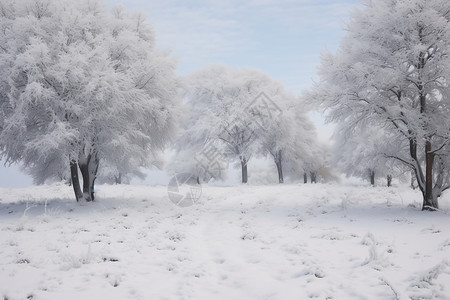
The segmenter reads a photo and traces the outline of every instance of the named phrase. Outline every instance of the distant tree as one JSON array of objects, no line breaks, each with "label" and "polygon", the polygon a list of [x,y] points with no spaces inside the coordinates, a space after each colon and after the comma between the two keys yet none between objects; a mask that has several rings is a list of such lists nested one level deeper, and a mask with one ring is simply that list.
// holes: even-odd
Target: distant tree
[{"label": "distant tree", "polygon": [[175,151],[169,163],[166,167],[166,171],[171,175],[174,175],[178,173],[190,173],[196,178],[197,183],[208,182],[213,179],[216,180],[226,180],[228,173],[228,158],[225,157],[223,145],[216,140],[209,140],[205,143],[200,143],[196,144],[194,139],[189,139],[193,136],[182,134],[186,131],[181,130],[181,134],[177,138],[174,147]]},{"label": "distant tree", "polygon": [[390,187],[392,186],[392,182],[393,176],[391,174],[387,174],[389,175],[386,175],[387,181],[387,186]]},{"label": "distant tree", "polygon": [[[233,68],[222,65],[211,65],[188,76],[185,80],[186,97],[191,108],[187,128],[180,135],[190,140],[188,144],[195,145],[192,159],[199,168],[213,177],[217,176],[218,169],[224,158],[232,160],[237,159],[241,167],[242,182],[246,184],[248,176],[247,165],[252,156],[257,153],[257,143],[255,142],[259,125],[246,114],[245,109],[264,89],[270,82],[270,78],[262,72],[248,68]],[[181,141],[181,145],[186,143]]]},{"label": "distant tree", "polygon": [[347,27],[347,32],[336,55],[328,53],[324,54],[320,68],[320,80],[308,96],[323,104],[327,108],[329,120],[345,123],[348,128],[356,126],[362,122],[376,124],[399,138],[395,147],[403,151],[392,153],[391,157],[413,170],[423,197],[423,209],[438,209],[438,198],[449,186],[449,173],[450,111],[449,102],[450,58],[448,51],[450,47],[450,2],[445,0],[381,0],[379,1],[363,1],[364,7],[353,12]]},{"label": "distant tree", "polygon": [[315,157],[314,153],[319,147],[316,137],[316,132],[313,124],[308,117],[304,104],[300,102],[298,98],[286,91],[280,83],[274,81],[272,84],[272,90],[265,92],[271,97],[266,101],[272,101],[280,109],[280,113],[264,117],[264,126],[260,127],[258,134],[258,140],[261,147],[260,151],[264,156],[267,155],[272,158],[277,168],[279,183],[284,183],[284,175],[288,175],[295,178],[305,169],[309,169],[307,166],[311,163],[310,167],[321,159],[319,157]]},{"label": "distant tree", "polygon": [[212,179],[219,180],[226,180],[228,171],[228,157],[225,156],[225,145],[217,139],[217,127],[219,127],[219,120],[212,115],[207,115],[213,111],[208,110],[208,98],[197,97],[193,96],[190,84],[200,84],[197,82],[193,83],[189,77],[184,78],[183,91],[185,102],[183,106],[183,112],[180,117],[180,128],[172,146],[174,152],[169,163],[165,168],[169,174],[174,175],[177,173],[189,173],[196,177],[198,183],[204,182],[208,182]]},{"label": "distant tree", "polygon": [[309,153],[308,151],[306,156],[302,156],[302,164],[295,168],[295,175],[294,177],[299,179],[303,178],[303,182],[306,183],[308,182],[308,176],[310,179],[310,183],[317,183],[318,180],[328,180],[334,178],[330,172],[329,165],[329,147],[319,142],[315,138],[308,144],[311,148]]},{"label": "distant tree", "polygon": [[[178,153],[177,158],[191,156],[194,163],[187,164],[180,161],[179,166],[183,165],[194,174],[207,174],[219,180],[224,173],[219,171],[221,167],[226,168],[224,160],[228,159],[238,159],[241,167],[242,182],[247,183],[247,165],[252,156],[260,155],[269,156],[273,159],[278,172],[278,178],[280,183],[284,182],[283,165],[291,171],[305,165],[305,159],[309,159],[312,150],[315,146],[314,140],[315,134],[314,128],[296,97],[285,90],[282,84],[272,79],[262,71],[246,68],[233,68],[220,65],[213,65],[194,73],[186,79],[186,97],[188,101],[190,116],[185,125],[185,130],[180,133],[177,144]],[[210,168],[209,163],[215,163],[216,169]],[[206,156],[217,158],[209,161]]]},{"label": "distant tree", "polygon": [[382,128],[374,126],[373,124],[362,124],[349,128],[343,123],[337,125],[335,136],[335,142],[333,146],[333,160],[338,170],[349,176],[354,176],[369,180],[371,185],[375,185],[376,178],[385,177],[389,186],[393,175],[400,175],[405,172],[405,167],[397,161],[391,157],[393,153],[404,150],[396,148],[399,145],[398,136],[394,136]]},{"label": "distant tree", "polygon": [[[61,179],[70,176],[77,201],[94,201],[94,184],[102,164],[106,167],[117,171],[117,176],[132,174],[141,166],[148,166],[157,161],[157,152],[164,147],[173,133],[177,109],[177,84],[174,76],[175,62],[165,54],[154,49],[154,33],[141,14],[130,14],[118,6],[109,14],[99,0],[74,1],[38,0],[11,1],[0,0],[0,90],[2,119],[0,141],[1,156],[9,163],[22,162],[38,184],[50,179]],[[83,179],[83,189],[81,190],[78,177],[79,170]]]}]

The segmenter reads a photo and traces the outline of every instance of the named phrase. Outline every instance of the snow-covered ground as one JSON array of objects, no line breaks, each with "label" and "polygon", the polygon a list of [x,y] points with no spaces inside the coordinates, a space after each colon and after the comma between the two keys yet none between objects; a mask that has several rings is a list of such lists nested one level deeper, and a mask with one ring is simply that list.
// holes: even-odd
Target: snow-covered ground
[{"label": "snow-covered ground", "polygon": [[99,186],[96,203],[80,205],[74,202],[71,188],[63,185],[44,186],[21,189],[0,189],[0,299],[186,299],[450,299],[450,195],[444,195],[441,201],[442,212],[421,212],[419,193],[403,188],[343,186],[332,184],[302,185],[216,187],[204,187],[200,202],[190,207],[178,207],[168,200],[166,187],[132,186]]}]

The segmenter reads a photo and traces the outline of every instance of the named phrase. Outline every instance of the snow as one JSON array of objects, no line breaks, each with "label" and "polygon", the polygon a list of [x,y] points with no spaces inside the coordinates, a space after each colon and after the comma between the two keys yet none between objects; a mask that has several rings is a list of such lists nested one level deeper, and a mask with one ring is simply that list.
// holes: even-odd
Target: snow
[{"label": "snow", "polygon": [[392,188],[329,184],[286,185],[250,185],[230,187],[203,186],[202,196],[198,203],[189,207],[177,207],[169,200],[166,186],[97,186],[97,202],[78,204],[73,199],[73,190],[65,185],[37,186],[19,189],[0,189],[0,297],[6,299],[271,299],[450,299],[450,195],[443,194],[440,212],[420,212],[420,193],[404,187]]}]

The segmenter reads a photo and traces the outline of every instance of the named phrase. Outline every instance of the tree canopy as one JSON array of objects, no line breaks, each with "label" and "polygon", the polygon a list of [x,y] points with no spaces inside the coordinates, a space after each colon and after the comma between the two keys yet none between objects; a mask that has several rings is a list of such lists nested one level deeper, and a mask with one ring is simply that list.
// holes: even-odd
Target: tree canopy
[{"label": "tree canopy", "polygon": [[396,149],[403,149],[395,153],[385,153],[386,157],[402,163],[414,172],[423,195],[423,209],[438,209],[438,198],[444,189],[449,188],[449,161],[448,156],[450,136],[449,101],[450,57],[448,53],[450,46],[450,2],[443,0],[381,0],[379,1],[363,1],[363,8],[354,10],[348,23],[346,36],[342,39],[340,47],[336,54],[324,53],[319,70],[320,80],[307,96],[322,104],[327,111],[329,120],[339,122],[349,128],[361,125],[381,127],[389,134],[396,136],[395,140],[388,139]]},{"label": "tree canopy", "polygon": [[[99,0],[79,1],[34,0],[16,1],[1,0],[0,5],[0,91],[1,116],[0,155],[9,163],[22,162],[26,170],[31,173],[38,184],[50,179],[67,179],[70,173],[77,200],[94,200],[93,185],[99,169],[103,165],[119,175],[137,173],[140,166],[149,166],[158,160],[158,151],[162,149],[173,134],[177,117],[177,82],[174,75],[175,61],[165,53],[155,49],[154,33],[142,14],[130,14],[120,7],[114,8],[110,14]],[[83,191],[78,187],[78,168],[83,176]]]},{"label": "tree canopy", "polygon": [[241,167],[243,183],[247,182],[247,164],[253,156],[270,156],[276,163],[280,184],[283,180],[282,164],[286,166],[287,174],[302,173],[314,166],[313,161],[319,158],[314,156],[317,145],[314,127],[297,97],[285,90],[284,86],[261,71],[250,68],[234,68],[223,65],[210,65],[184,78],[184,89],[188,107],[188,117],[177,140],[177,154],[175,161],[186,162],[176,166],[171,165],[171,169],[192,172],[204,180],[225,178],[229,162],[238,161]]}]

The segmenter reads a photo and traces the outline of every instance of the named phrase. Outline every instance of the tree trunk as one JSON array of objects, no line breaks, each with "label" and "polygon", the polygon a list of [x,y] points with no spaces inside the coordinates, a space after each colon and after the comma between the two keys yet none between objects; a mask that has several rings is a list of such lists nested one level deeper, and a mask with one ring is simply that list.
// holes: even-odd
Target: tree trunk
[{"label": "tree trunk", "polygon": [[97,152],[95,152],[91,158],[91,159],[88,165],[89,175],[89,187],[91,199],[93,202],[95,198],[95,188],[94,190],[95,185],[95,181],[97,177],[97,174],[99,166],[99,160]]},{"label": "tree trunk", "polygon": [[78,163],[83,179],[83,196],[85,200],[89,202],[95,200],[94,187],[95,182],[99,164],[98,158],[96,154],[89,154],[86,158],[82,160]]},{"label": "tree trunk", "polygon": [[248,179],[247,166],[247,160],[245,158],[241,158],[241,162],[242,176],[242,183],[247,183]]},{"label": "tree trunk", "polygon": [[391,187],[392,181],[392,175],[387,175],[387,186],[390,187]]},{"label": "tree trunk", "polygon": [[375,186],[375,171],[371,169],[369,171],[370,182],[372,186]]},{"label": "tree trunk", "polygon": [[311,183],[316,183],[316,172],[310,172]]},{"label": "tree trunk", "polygon": [[410,185],[413,190],[415,190],[416,186],[415,182],[416,180],[414,171],[411,171],[411,180]]},{"label": "tree trunk", "polygon": [[278,153],[277,157],[275,159],[275,163],[277,168],[279,181],[280,184],[285,182],[284,181],[284,180],[282,168],[282,157],[281,150],[279,150]]},{"label": "tree trunk", "polygon": [[307,174],[308,173],[304,172],[304,183],[307,183]]},{"label": "tree trunk", "polygon": [[446,188],[444,188],[445,167],[445,163],[443,158],[440,156],[435,156],[435,169],[434,167],[435,174],[437,174],[435,182],[433,189],[433,200],[436,208],[438,208],[438,199]]},{"label": "tree trunk", "polygon": [[[433,169],[435,154],[430,151],[432,150],[431,139],[432,135],[425,137],[425,184],[422,184],[423,203],[422,210],[434,210],[438,209],[437,195],[433,190]],[[417,87],[419,91],[420,108],[420,112],[424,117],[428,115],[427,99],[425,89],[425,85],[422,80],[421,76],[421,72],[418,72],[418,82]],[[427,61],[426,57],[426,53],[421,51],[419,55],[419,63],[417,67],[419,71],[421,71],[424,68]],[[423,28],[419,26],[419,35],[421,38]],[[429,130],[429,126],[425,122],[424,127],[425,131]]]},{"label": "tree trunk", "polygon": [[281,162],[276,162],[276,163],[278,174],[279,183],[281,184],[284,183],[283,173],[282,168]]},{"label": "tree trunk", "polygon": [[116,184],[121,184],[122,182],[122,177],[120,171],[119,174],[117,176],[113,176],[115,177],[115,184],[118,185]]},{"label": "tree trunk", "polygon": [[435,154],[431,152],[431,142],[426,140],[425,147],[426,162],[425,171],[425,190],[423,202],[422,210],[434,210],[438,209],[437,197],[435,200],[433,190],[433,170],[434,160]]},{"label": "tree trunk", "polygon": [[70,163],[71,181],[74,191],[76,199],[77,202],[81,201],[83,197],[83,195],[80,186],[78,172],[78,166],[76,162],[75,161],[71,161]]},{"label": "tree trunk", "polygon": [[83,196],[84,200],[88,202],[93,201],[93,200],[91,197],[89,181],[90,181],[89,176],[88,163],[80,163],[78,164],[83,180]]}]

